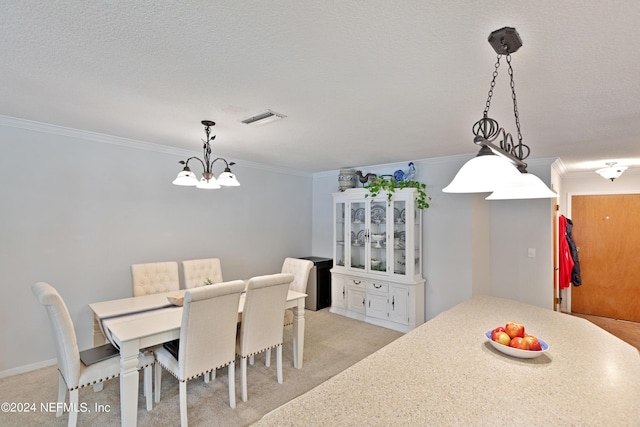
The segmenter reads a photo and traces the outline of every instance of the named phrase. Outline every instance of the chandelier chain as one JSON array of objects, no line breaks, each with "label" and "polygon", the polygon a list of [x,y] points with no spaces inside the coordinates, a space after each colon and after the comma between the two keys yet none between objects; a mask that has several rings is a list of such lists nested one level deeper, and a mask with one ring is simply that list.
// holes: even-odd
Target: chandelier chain
[{"label": "chandelier chain", "polygon": [[488,96],[483,114],[483,118],[487,118],[490,107],[491,100],[493,95],[493,91],[495,87],[495,82],[498,75],[498,69],[500,65],[500,60],[502,55],[498,54],[500,55],[497,55],[497,61],[494,67],[494,70],[492,76],[492,80],[490,84],[490,88],[488,92]]},{"label": "chandelier chain", "polygon": [[506,54],[506,60],[508,64],[508,71],[510,78],[510,85],[512,92],[513,107],[515,120],[517,131],[519,144],[522,144],[522,137],[520,124],[519,117],[519,112],[517,106],[517,102],[515,90],[515,84],[513,76],[513,69],[511,63],[511,54]]}]

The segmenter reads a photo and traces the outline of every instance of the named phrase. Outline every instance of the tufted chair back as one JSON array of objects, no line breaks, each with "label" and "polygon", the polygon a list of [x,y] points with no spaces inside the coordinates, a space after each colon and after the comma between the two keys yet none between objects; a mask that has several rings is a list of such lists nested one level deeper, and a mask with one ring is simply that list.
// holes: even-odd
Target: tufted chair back
[{"label": "tufted chair back", "polygon": [[182,261],[183,273],[183,282],[186,289],[189,289],[202,286],[209,280],[214,284],[223,282],[223,277],[221,267],[221,263],[219,258],[211,258],[207,259],[188,260]]},{"label": "tufted chair back", "polygon": [[57,356],[58,368],[66,382],[68,388],[77,388],[79,384],[80,370],[81,362],[75,332],[72,321],[67,308],[62,298],[54,287],[47,283],[39,282],[32,285],[32,291],[39,301],[46,309],[53,330]]},{"label": "tufted chair back", "polygon": [[156,262],[158,263],[135,264],[131,266],[133,293],[133,297],[164,292],[179,290],[179,285],[178,262]]},{"label": "tufted chair back", "polygon": [[313,266],[313,262],[309,260],[298,259],[294,258],[285,258],[282,268],[281,273],[288,273],[293,274],[294,278],[289,289],[300,292],[305,293],[306,291],[309,274]]}]

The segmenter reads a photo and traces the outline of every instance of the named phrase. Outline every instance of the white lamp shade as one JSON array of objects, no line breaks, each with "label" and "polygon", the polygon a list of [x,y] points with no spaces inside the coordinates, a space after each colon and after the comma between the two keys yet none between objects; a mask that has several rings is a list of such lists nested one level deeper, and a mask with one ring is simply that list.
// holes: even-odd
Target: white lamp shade
[{"label": "white lamp shade", "polygon": [[502,187],[509,185],[513,185],[521,182],[521,173],[512,165],[510,161],[497,155],[482,155],[473,158],[463,165],[456,175],[451,183],[441,191],[449,193],[467,193],[492,192]]},{"label": "white lamp shade", "polygon": [[612,166],[600,169],[595,171],[605,179],[614,180],[620,177],[624,171],[629,167],[626,166]]},{"label": "white lamp shade", "polygon": [[240,186],[240,184],[233,173],[224,171],[218,178],[218,183],[222,186]]},{"label": "white lamp shade", "polygon": [[540,178],[530,173],[521,173],[522,183],[503,187],[498,189],[486,198],[486,200],[501,200],[524,199],[547,198],[553,198],[557,197],[557,194],[548,188]]},{"label": "white lamp shade", "polygon": [[197,186],[198,189],[220,189],[221,187],[213,175],[209,180],[206,180],[203,176]]},{"label": "white lamp shade", "polygon": [[194,186],[198,185],[198,181],[196,176],[193,172],[182,170],[177,176],[172,183],[179,186]]}]

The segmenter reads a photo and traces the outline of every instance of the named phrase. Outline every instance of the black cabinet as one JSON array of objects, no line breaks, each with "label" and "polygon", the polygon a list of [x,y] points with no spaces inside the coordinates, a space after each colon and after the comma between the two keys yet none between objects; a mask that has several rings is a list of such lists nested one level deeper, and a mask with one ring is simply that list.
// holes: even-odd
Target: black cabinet
[{"label": "black cabinet", "polygon": [[331,275],[330,271],[333,266],[333,260],[329,258],[313,257],[303,257],[302,259],[313,261],[314,265],[310,273],[307,286],[307,297],[305,303],[305,308],[309,310],[316,311],[331,305]]}]

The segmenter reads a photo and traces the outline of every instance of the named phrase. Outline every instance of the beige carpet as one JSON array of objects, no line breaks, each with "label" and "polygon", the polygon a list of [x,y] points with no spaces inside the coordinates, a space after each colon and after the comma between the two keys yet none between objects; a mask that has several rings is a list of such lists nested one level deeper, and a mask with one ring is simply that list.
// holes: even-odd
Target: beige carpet
[{"label": "beige carpet", "polygon": [[[273,352],[270,369],[264,366],[264,355],[257,356],[254,366],[248,366],[248,402],[241,402],[239,364],[236,370],[236,386],[237,406],[232,410],[228,404],[228,378],[226,368],[218,371],[217,378],[206,385],[200,377],[188,383],[188,417],[190,426],[246,426],[258,420],[265,414],[323,382],[399,337],[401,333],[332,314],[326,308],[317,312],[305,311],[306,322],[303,370],[293,369],[292,354],[292,326],[285,328],[283,355],[283,384],[278,384],[276,379],[275,352]],[[43,409],[42,405],[55,404],[58,380],[56,367],[48,367],[24,374],[0,379],[0,401],[35,405],[35,411],[24,413],[0,413],[0,426],[67,426],[67,413],[59,418]],[[96,393],[90,388],[80,389],[80,402],[85,403],[89,412],[79,413],[78,426],[120,426],[119,383],[118,378],[106,382],[102,392]],[[144,398],[140,392],[138,415],[138,426],[176,426],[180,424],[178,382],[168,372],[163,371],[161,400],[151,412],[146,411]],[[105,412],[95,412],[96,405],[101,405]]]}]

